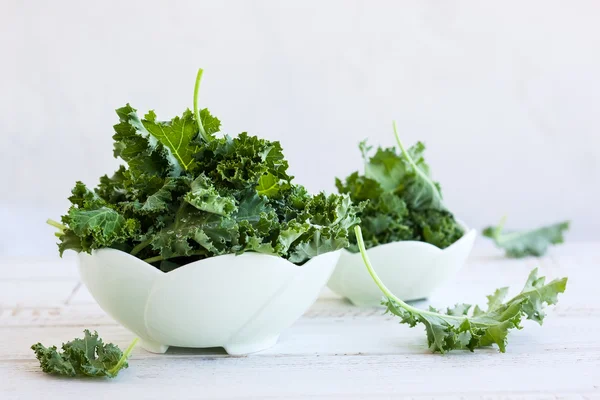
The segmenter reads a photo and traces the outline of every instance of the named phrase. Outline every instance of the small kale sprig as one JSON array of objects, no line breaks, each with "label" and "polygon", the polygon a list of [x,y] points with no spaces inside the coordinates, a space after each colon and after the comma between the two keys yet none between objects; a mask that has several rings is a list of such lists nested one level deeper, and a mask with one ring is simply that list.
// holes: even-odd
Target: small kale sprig
[{"label": "small kale sprig", "polygon": [[220,121],[206,110],[198,108],[198,96],[202,70],[197,75],[194,93],[194,108],[168,121],[159,121],[153,110],[141,116],[128,104],[116,111],[120,122],[114,126],[114,156],[126,162],[111,176],[104,175],[95,189],[91,190],[81,182],[77,182],[69,199],[72,205],[60,222],[48,221],[57,231],[60,255],[66,250],[91,253],[94,249],[113,248],[127,252],[156,266],[165,272],[194,261],[224,254],[238,254],[249,251],[278,256],[300,265],[318,255],[348,246],[348,233],[358,221],[357,212],[361,208],[352,203],[348,195],[309,194],[303,186],[294,183],[280,143],[251,136],[244,132],[235,137],[228,136],[216,137],[220,129]]},{"label": "small kale sprig", "polygon": [[549,246],[564,243],[563,232],[569,229],[570,221],[565,221],[551,225],[529,230],[506,232],[502,231],[507,218],[503,218],[497,226],[490,226],[484,229],[482,233],[484,236],[492,239],[497,247],[504,249],[507,257],[516,258],[522,258],[528,256],[534,256],[539,257],[545,254]]},{"label": "small kale sprig", "polygon": [[127,360],[138,340],[136,337],[123,354],[115,344],[104,344],[97,332],[91,333],[86,328],[83,339],[77,338],[62,345],[62,352],[58,351],[56,346],[46,347],[39,343],[35,344],[31,347],[40,363],[41,369],[45,372],[51,374],[64,375],[72,377],[79,376],[104,377],[115,378],[121,370],[128,367]]},{"label": "small kale sprig", "polygon": [[[364,208],[360,213],[361,223],[367,248],[396,241],[409,240],[423,241],[445,249],[464,235],[463,229],[443,204],[440,185],[431,178],[430,169],[424,158],[425,145],[419,142],[407,149],[401,141],[395,123],[392,125],[400,153],[394,148],[378,148],[372,158],[369,154],[372,148],[363,141],[359,146],[365,165],[364,175],[355,172],[348,176],[344,182],[336,178],[336,185],[340,193],[348,194],[355,203],[364,202]],[[351,245],[350,250],[358,252],[356,239],[352,233],[350,239]]]},{"label": "small kale sprig", "polygon": [[537,268],[531,272],[522,291],[510,300],[504,301],[508,291],[507,287],[498,289],[489,297],[486,311],[476,306],[471,310],[471,304],[458,304],[443,313],[431,307],[426,311],[411,306],[393,295],[376,274],[368,257],[362,236],[360,226],[355,226],[355,232],[362,257],[370,275],[386,297],[382,304],[388,307],[386,311],[400,317],[401,322],[413,327],[420,323],[425,326],[428,344],[432,350],[442,353],[458,349],[466,349],[473,351],[477,348],[496,344],[501,352],[506,352],[507,338],[510,328],[522,329],[521,322],[523,318],[535,321],[541,325],[545,316],[544,306],[556,304],[558,294],[564,292],[568,278],[557,279],[545,284],[545,277],[537,277]]}]

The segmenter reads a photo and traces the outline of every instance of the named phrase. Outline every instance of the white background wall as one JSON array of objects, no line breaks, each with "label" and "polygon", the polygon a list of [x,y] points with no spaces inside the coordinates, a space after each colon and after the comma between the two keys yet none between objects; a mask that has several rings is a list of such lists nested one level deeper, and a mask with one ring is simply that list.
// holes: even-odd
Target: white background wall
[{"label": "white background wall", "polygon": [[0,170],[4,175],[0,199],[0,255],[55,254],[52,231],[44,225],[45,217],[58,217],[67,207],[66,198],[76,179],[93,185],[100,175],[114,171],[118,162],[112,158],[112,125],[117,121],[113,110],[129,101],[139,110],[155,109],[160,117],[169,118],[191,106],[196,68],[205,68],[200,103],[222,119],[224,131],[234,135],[243,130],[282,142],[296,179],[312,190],[333,190],[334,176],[344,176],[361,166],[357,143],[367,136],[373,144],[393,145],[391,122],[395,118],[407,143],[422,140],[428,145],[427,158],[452,210],[476,228],[496,221],[506,213],[514,229],[567,219],[574,221],[569,240],[600,239],[600,167],[598,153],[600,142],[600,1],[585,1],[269,1],[33,1],[3,0],[0,5]]}]

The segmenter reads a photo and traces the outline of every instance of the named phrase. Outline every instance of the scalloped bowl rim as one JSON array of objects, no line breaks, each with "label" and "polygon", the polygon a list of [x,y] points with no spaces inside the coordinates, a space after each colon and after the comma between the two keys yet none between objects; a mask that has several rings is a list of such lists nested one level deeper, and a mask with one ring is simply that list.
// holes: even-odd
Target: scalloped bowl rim
[{"label": "scalloped bowl rim", "polygon": [[[464,234],[456,241],[444,249],[426,242],[413,240],[392,242],[372,247],[366,251],[377,273],[394,293],[405,300],[414,300],[428,297],[435,288],[440,286],[463,266],[465,262],[460,260],[468,258],[477,235],[477,230],[469,227],[458,218],[457,221],[464,230]],[[327,285],[335,293],[350,300],[354,304],[360,306],[372,306],[379,305],[381,298],[381,293],[367,272],[360,252],[352,253],[345,248]],[[450,262],[444,277],[439,276],[420,279],[423,271],[435,271],[439,262],[432,264],[427,262],[424,270],[419,260],[421,257],[434,258]],[[419,263],[420,267],[416,270],[412,267],[391,267],[389,262],[384,261],[394,254],[409,260],[416,256],[415,262]],[[412,275],[414,270],[416,274],[412,278],[404,279],[400,282],[390,279],[389,274],[395,274],[394,270],[403,274],[408,273]],[[413,280],[415,284],[409,284]]]},{"label": "scalloped bowl rim", "polygon": [[161,274],[173,274],[188,266],[195,265],[208,267],[207,263],[216,263],[225,259],[236,259],[249,256],[252,257],[273,257],[281,260],[286,267],[291,269],[303,267],[311,263],[316,259],[331,253],[341,253],[345,248],[327,252],[318,255],[311,258],[302,265],[295,264],[290,261],[289,260],[277,255],[248,251],[238,254],[232,253],[209,257],[182,265],[170,271],[163,271],[144,260],[122,250],[111,248],[92,249],[92,253],[79,253],[78,256],[93,256],[98,253],[117,252],[124,254],[128,258],[135,260],[136,264],[146,266],[143,268],[149,268]]},{"label": "scalloped bowl rim", "polygon": [[[472,233],[477,231],[476,229],[468,227],[462,220],[456,219],[456,222],[463,228],[464,232],[462,236],[457,240],[449,246],[443,249],[436,246],[430,243],[424,241],[414,240],[400,240],[378,245],[365,250],[368,252],[372,250],[381,248],[394,246],[395,247],[411,246],[413,247],[418,246],[426,248],[434,249],[434,251],[445,252],[455,246],[460,242],[464,241],[466,237]],[[356,252],[352,252],[345,248],[341,250],[350,255],[360,255],[360,251]]]}]

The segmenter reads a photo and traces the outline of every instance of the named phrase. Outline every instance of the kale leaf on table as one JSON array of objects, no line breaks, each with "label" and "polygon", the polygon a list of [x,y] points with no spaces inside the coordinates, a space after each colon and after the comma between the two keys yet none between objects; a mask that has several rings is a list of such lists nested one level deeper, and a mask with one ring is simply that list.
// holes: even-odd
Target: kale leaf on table
[{"label": "kale leaf on table", "polygon": [[102,176],[97,187],[91,190],[81,182],[77,182],[69,199],[72,205],[60,222],[49,221],[58,231],[60,253],[69,250],[85,252],[107,247],[124,250],[167,271],[195,260],[218,255],[251,251],[283,257],[299,265],[317,255],[347,247],[349,230],[360,221],[357,216],[360,207],[353,204],[348,195],[309,194],[304,187],[293,183],[280,143],[251,136],[244,132],[235,137],[227,135],[216,137],[221,122],[206,109],[199,110],[197,104],[198,89],[202,73],[200,69],[194,93],[194,111],[189,110],[167,121],[160,121],[153,110],[142,116],[128,104],[116,111],[120,122],[114,126],[114,156],[126,162],[111,176]]},{"label": "kale leaf on table", "polygon": [[40,366],[45,373],[74,377],[76,376],[105,377],[113,378],[117,376],[120,370],[128,367],[127,360],[133,349],[138,339],[133,341],[124,353],[114,343],[104,344],[97,332],[91,333],[86,328],[83,339],[77,338],[62,345],[62,352],[59,352],[56,346],[46,347],[39,343],[35,344],[31,347],[40,363]]},{"label": "kale leaf on table", "polygon": [[536,268],[531,272],[521,292],[510,300],[505,301],[508,291],[507,287],[498,289],[491,295],[487,296],[488,302],[486,310],[466,304],[458,304],[444,312],[431,307],[427,310],[418,309],[397,298],[384,284],[377,275],[369,259],[361,232],[361,227],[355,226],[355,233],[363,260],[369,273],[386,298],[382,303],[387,307],[387,312],[399,317],[401,322],[413,327],[419,324],[424,324],[428,345],[434,352],[445,353],[452,350],[465,349],[473,351],[477,348],[497,345],[501,353],[506,351],[508,333],[512,329],[522,329],[521,320],[526,319],[534,321],[541,325],[546,315],[544,310],[546,305],[552,305],[557,303],[558,294],[566,290],[567,278],[556,279],[546,284],[545,277],[538,277]]},{"label": "kale leaf on table", "polygon": [[484,229],[482,233],[484,236],[492,239],[498,248],[504,249],[507,257],[516,258],[522,258],[528,256],[532,256],[539,257],[545,254],[549,246],[564,243],[563,232],[569,229],[570,221],[565,221],[547,226],[529,230],[506,232],[504,230],[505,219],[504,217],[498,226],[490,226]]},{"label": "kale leaf on table", "polygon": [[[464,230],[451,213],[444,207],[440,186],[431,177],[430,169],[424,158],[425,145],[419,142],[407,149],[400,140],[394,123],[394,129],[400,152],[393,148],[378,148],[373,156],[369,155],[372,148],[363,141],[359,146],[365,165],[365,172],[361,175],[357,171],[348,176],[345,181],[336,178],[336,185],[340,193],[349,195],[354,202],[362,203],[363,209],[359,213],[366,247],[370,248],[378,245],[405,240],[414,240],[427,242],[441,248],[446,248],[463,236]],[[352,232],[350,238],[350,250],[358,252],[356,237]]]}]

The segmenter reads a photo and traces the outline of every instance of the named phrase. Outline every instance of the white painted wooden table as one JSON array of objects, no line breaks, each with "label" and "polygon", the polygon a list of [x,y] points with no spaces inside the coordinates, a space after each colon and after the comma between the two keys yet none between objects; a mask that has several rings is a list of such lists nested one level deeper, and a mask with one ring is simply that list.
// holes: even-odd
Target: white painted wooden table
[{"label": "white painted wooden table", "polygon": [[491,247],[479,244],[468,263],[452,283],[439,290],[431,300],[432,305],[445,306],[460,302],[485,303],[485,296],[497,287],[511,285],[518,290],[534,266],[550,278],[569,276],[568,288],[556,307],[551,310],[543,327],[527,321],[524,330],[510,333],[507,353],[501,354],[492,348],[479,350],[475,353],[457,352],[445,355],[433,354],[427,349],[423,328],[408,328],[377,308],[357,309],[325,289],[315,305],[282,336],[277,346],[264,352],[243,357],[231,357],[219,349],[204,350],[172,348],[164,355],[154,355],[137,347],[130,360],[130,367],[113,380],[70,379],[51,377],[41,372],[29,345],[39,341],[46,345],[60,344],[82,334],[84,328],[96,329],[104,339],[125,347],[134,336],[117,324],[102,311],[79,283],[73,259],[0,260],[0,399],[66,399],[127,398],[131,399],[236,398],[430,398],[434,397],[458,399],[559,398],[575,399],[600,398],[600,243],[567,244],[553,249],[549,256],[539,259],[507,260]]}]

